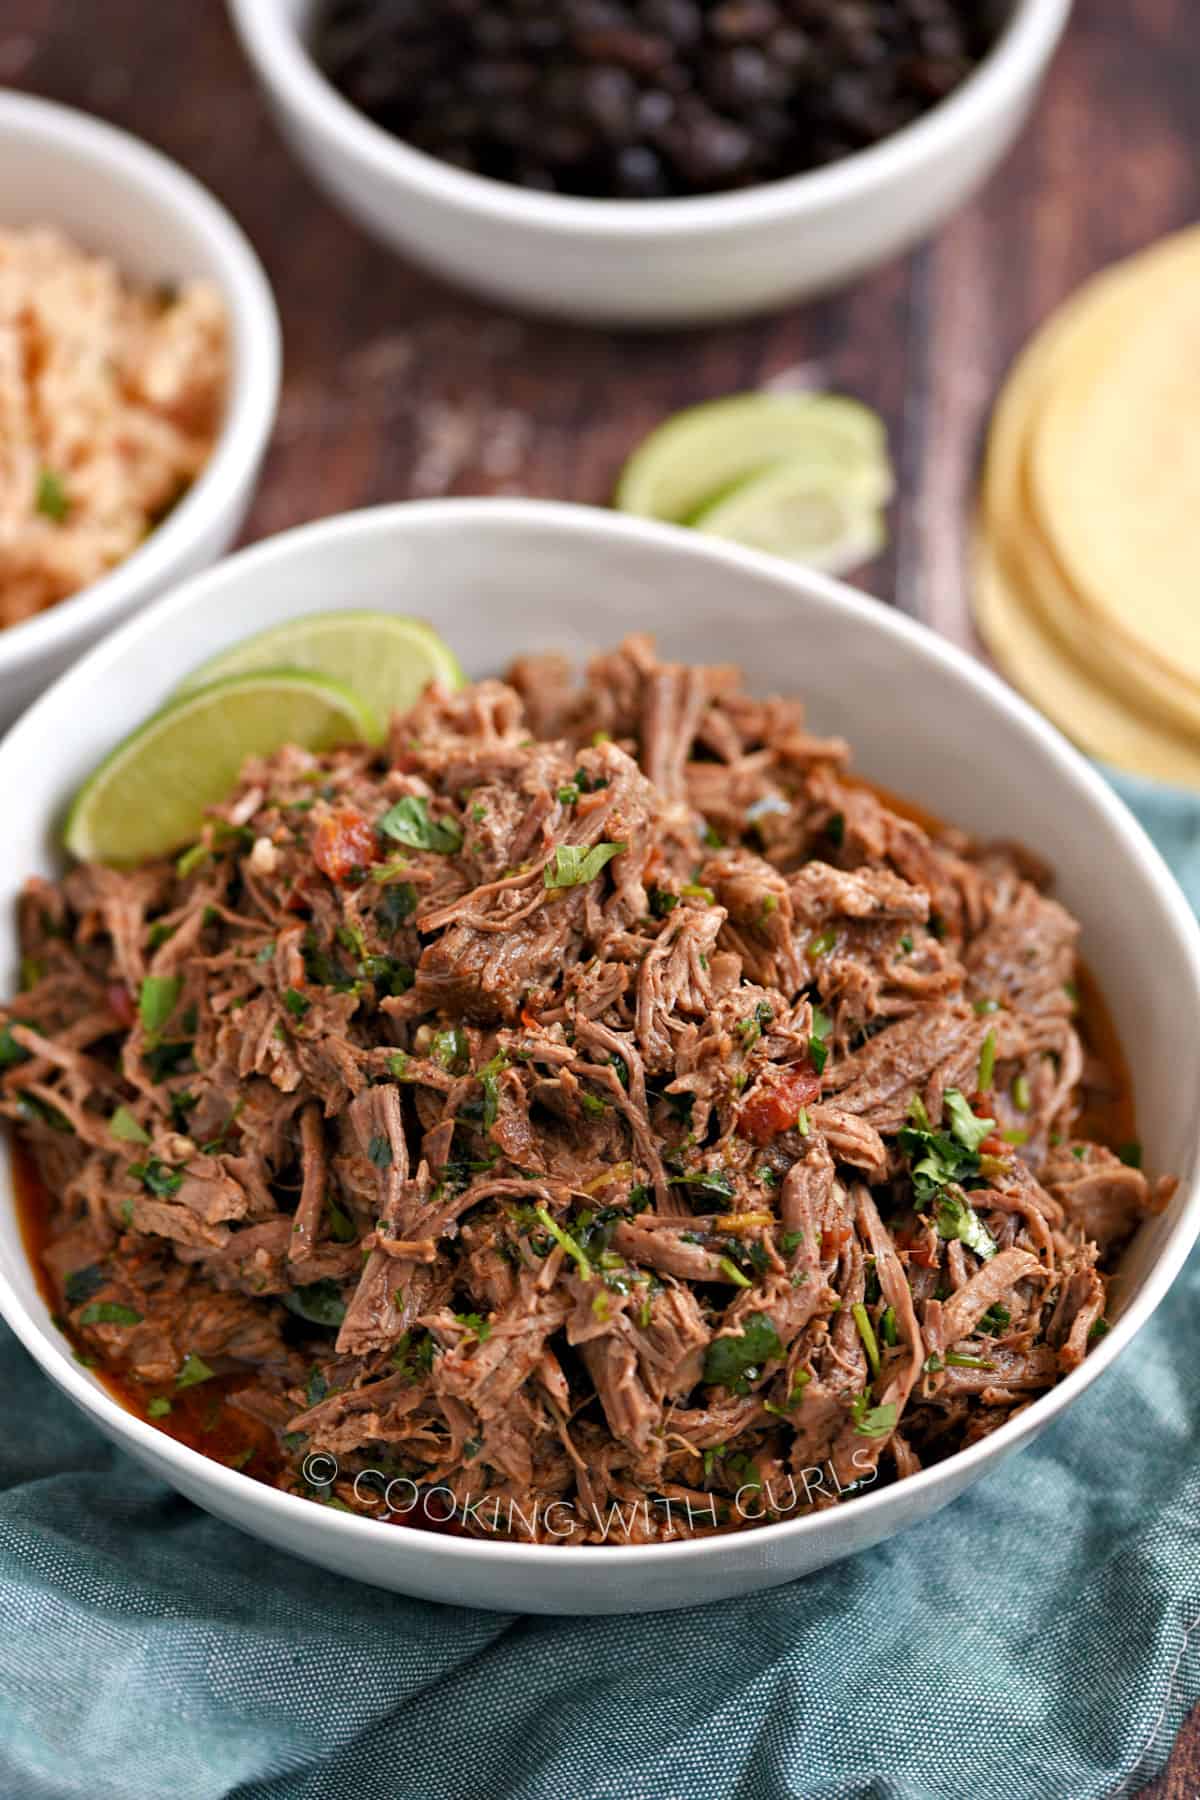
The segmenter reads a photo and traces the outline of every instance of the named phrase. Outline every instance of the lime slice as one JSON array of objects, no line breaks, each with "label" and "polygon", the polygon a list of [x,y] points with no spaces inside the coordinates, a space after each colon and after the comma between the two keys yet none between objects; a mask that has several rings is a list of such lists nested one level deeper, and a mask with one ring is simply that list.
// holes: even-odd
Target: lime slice
[{"label": "lime slice", "polygon": [[462,686],[464,677],[456,657],[430,625],[420,619],[360,609],[302,616],[249,638],[212,658],[189,675],[178,690],[182,695],[229,676],[274,669],[309,670],[346,684],[385,721],[394,712],[409,709],[433,679],[452,689]]},{"label": "lime slice", "polygon": [[303,671],[238,676],[210,685],[167,706],[126,739],[104,761],[76,796],[64,827],[64,844],[77,858],[126,865],[166,854],[197,838],[206,809],[229,795],[248,756],[271,754],[289,742],[317,751],[356,741],[379,742],[383,734],[377,714],[344,685]]},{"label": "lime slice", "polygon": [[883,518],[869,482],[848,479],[823,461],[800,456],[778,464],[742,483],[694,519],[695,529],[832,574],[842,574],[870,560],[882,550],[888,540]]},{"label": "lime slice", "polygon": [[878,490],[877,505],[890,497],[892,481],[883,422],[869,408],[839,395],[771,393],[734,395],[679,412],[653,431],[627,462],[619,481],[614,503],[622,511],[673,523],[689,523],[720,494],[782,459],[804,454],[822,456],[849,476],[869,472]]}]

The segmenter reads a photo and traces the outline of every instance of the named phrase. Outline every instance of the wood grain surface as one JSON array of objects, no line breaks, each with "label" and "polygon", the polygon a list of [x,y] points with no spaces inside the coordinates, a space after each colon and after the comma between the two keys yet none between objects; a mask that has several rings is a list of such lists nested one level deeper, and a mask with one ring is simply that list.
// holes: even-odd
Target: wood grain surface
[{"label": "wood grain surface", "polygon": [[[1195,0],[1082,0],[1033,122],[1000,174],[936,240],[836,297],[766,320],[673,336],[621,336],[521,320],[457,293],[373,246],[317,194],[285,153],[242,62],[219,0],[0,0],[0,81],[81,107],[140,134],[192,170],[233,210],[259,249],[278,297],[285,333],[286,376],[278,430],[246,535],[253,538],[343,508],[412,496],[509,492],[605,503],[625,453],[663,414],[680,405],[769,381],[814,382],[856,394],[886,415],[900,480],[889,552],[860,576],[862,585],[966,645],[973,642],[963,568],[963,530],[987,412],[1005,367],[1034,326],[1089,272],[1200,215],[1200,4]],[[1200,1793],[1200,1708],[1181,1731],[1168,1765],[1137,1800],[1194,1800]],[[1123,1800],[1165,1764],[1170,1709]]]}]

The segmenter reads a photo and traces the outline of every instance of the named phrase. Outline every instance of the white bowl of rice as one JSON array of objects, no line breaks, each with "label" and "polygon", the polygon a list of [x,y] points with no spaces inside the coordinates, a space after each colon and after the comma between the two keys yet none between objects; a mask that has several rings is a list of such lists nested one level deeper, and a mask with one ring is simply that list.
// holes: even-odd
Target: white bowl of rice
[{"label": "white bowl of rice", "polygon": [[280,331],[272,294],[258,259],[234,221],[200,185],[161,155],[111,127],[40,99],[0,92],[0,725],[7,724],[46,684],[107,630],[177,580],[211,563],[228,549],[243,521],[275,417],[280,379]]}]

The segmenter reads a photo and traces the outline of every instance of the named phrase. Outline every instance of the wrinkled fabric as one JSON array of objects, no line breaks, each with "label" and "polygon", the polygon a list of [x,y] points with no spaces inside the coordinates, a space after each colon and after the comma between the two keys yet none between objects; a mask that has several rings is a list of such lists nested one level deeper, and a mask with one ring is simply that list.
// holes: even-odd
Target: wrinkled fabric
[{"label": "wrinkled fabric", "polygon": [[[1184,1715],[1200,1696],[1200,1656],[1188,1633],[1200,1623],[1200,1383],[1195,1378],[1200,1259],[1194,1258],[1132,1350],[1042,1438],[933,1519],[868,1553],[782,1589],[676,1614],[555,1620],[440,1607],[363,1588],[270,1551],[197,1510],[111,1446],[52,1388],[6,1330],[0,1342],[6,1429],[0,1435],[0,1795],[27,1800],[345,1800],[910,1800],[1101,1800],[1138,1791],[1161,1768]],[[1194,904],[1200,904],[1200,798],[1114,777],[1179,874]]]}]

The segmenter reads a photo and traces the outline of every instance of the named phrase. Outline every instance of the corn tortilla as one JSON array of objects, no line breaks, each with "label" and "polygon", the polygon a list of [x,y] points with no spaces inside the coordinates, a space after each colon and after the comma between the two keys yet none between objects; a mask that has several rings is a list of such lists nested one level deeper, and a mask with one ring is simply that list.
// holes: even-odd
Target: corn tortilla
[{"label": "corn tortilla", "polygon": [[1055,392],[1064,365],[1101,335],[1120,330],[1128,313],[1142,306],[1146,271],[1152,262],[1177,260],[1173,246],[1149,252],[1092,280],[1046,324],[1017,362],[997,407],[990,436],[982,497],[986,527],[1014,576],[1020,574],[1023,596],[1040,614],[1043,627],[1080,661],[1093,680],[1153,717],[1165,717],[1172,729],[1200,736],[1200,689],[1181,671],[1150,654],[1137,637],[1122,634],[1074,589],[1038,514],[1030,479],[1032,450],[1038,439],[1044,411]]},{"label": "corn tortilla", "polygon": [[1009,570],[981,528],[974,543],[973,576],[976,621],[983,640],[1003,673],[1026,697],[1087,752],[1130,771],[1176,784],[1200,789],[1200,746],[1131,708],[1077,665],[1025,598],[1024,582]]},{"label": "corn tortilla", "polygon": [[1113,635],[1112,676],[1124,689],[1146,687],[1148,665],[1164,684],[1158,698],[1176,717],[1189,688],[1196,693],[1196,717],[1200,719],[1200,444],[1194,423],[1200,396],[1200,228],[1191,228],[1113,272],[1114,286],[1081,315],[1058,349],[1028,442],[1029,498],[1069,586],[1096,632]]}]

